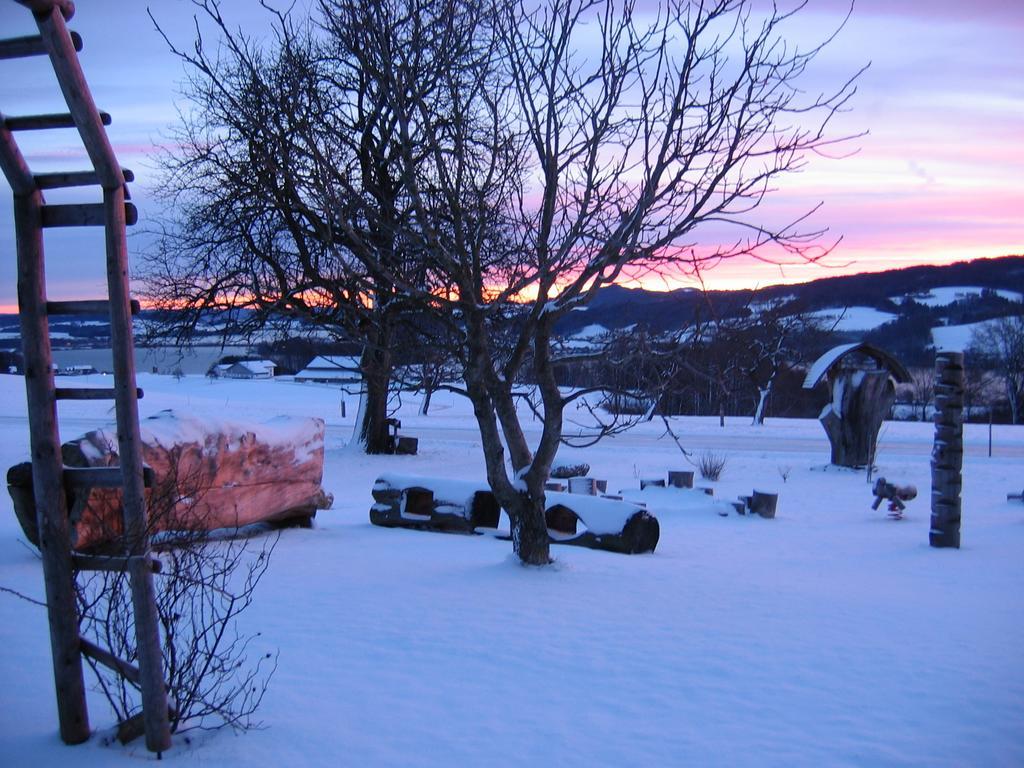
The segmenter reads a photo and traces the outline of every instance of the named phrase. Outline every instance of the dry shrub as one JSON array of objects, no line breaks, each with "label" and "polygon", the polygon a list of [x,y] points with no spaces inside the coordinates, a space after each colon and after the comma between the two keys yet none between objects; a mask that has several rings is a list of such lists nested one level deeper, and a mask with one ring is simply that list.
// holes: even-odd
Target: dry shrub
[{"label": "dry shrub", "polygon": [[705,451],[698,456],[696,462],[696,466],[699,471],[702,478],[711,481],[718,481],[727,463],[727,455],[721,454],[710,451]]}]

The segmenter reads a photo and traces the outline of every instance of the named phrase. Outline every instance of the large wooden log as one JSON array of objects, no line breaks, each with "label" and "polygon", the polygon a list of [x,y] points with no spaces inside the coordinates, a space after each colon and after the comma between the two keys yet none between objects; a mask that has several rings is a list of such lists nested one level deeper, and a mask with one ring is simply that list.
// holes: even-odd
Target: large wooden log
[{"label": "large wooden log", "polygon": [[[317,419],[279,418],[263,424],[201,419],[166,412],[141,422],[142,458],[154,474],[153,487],[146,492],[151,531],[186,531],[234,528],[258,522],[278,522],[314,516],[317,509],[329,507],[331,498],[322,489],[324,421]],[[121,493],[118,489],[94,488],[85,496],[79,495],[72,502],[72,535],[76,550],[102,549],[122,536]],[[100,428],[62,445],[64,464],[73,467],[105,467],[119,464],[115,431]],[[20,521],[28,515],[18,509],[29,498],[15,478],[25,476],[12,467],[7,477]]]}]

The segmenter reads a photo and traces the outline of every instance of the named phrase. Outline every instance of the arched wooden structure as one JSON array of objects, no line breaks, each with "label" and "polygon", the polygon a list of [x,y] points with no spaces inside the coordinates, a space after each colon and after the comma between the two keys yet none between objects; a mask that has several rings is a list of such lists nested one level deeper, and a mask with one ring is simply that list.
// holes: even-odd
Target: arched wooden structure
[{"label": "arched wooden structure", "polygon": [[839,345],[825,353],[809,369],[803,385],[804,389],[812,389],[824,380],[828,381],[830,398],[819,417],[831,444],[831,463],[839,466],[862,467],[873,462],[879,429],[895,398],[895,384],[910,382],[910,374],[902,364],[888,352],[865,342]]},{"label": "arched wooden structure", "polygon": [[[141,687],[146,748],[158,753],[170,748],[167,694],[163,680],[160,640],[152,577],[156,564],[149,555],[140,442],[131,314],[139,307],[129,296],[126,225],[135,224],[136,210],[126,199],[131,173],[121,169],[104,128],[111,118],[97,110],[78,60],[82,39],[65,26],[75,11],[71,0],[15,0],[32,12],[40,35],[0,40],[0,59],[48,56],[69,113],[12,117],[0,114],[0,165],[13,191],[18,267],[18,298],[30,427],[33,483],[40,538],[61,738],[67,743],[81,743],[90,737],[81,654],[117,671]],[[130,572],[138,650],[138,668],[79,636],[74,584],[76,571],[99,568]],[[44,228],[101,225],[105,230],[108,300],[47,302],[43,244]],[[114,365],[114,386],[110,389],[55,388],[48,320],[51,315],[90,314],[109,311]],[[56,400],[111,398],[115,402],[120,462],[118,467],[76,470],[63,466]],[[122,488],[127,550],[123,556],[98,559],[71,554],[64,489],[100,486]],[[87,170],[40,174],[31,172],[14,138],[17,131],[76,127],[93,168]],[[47,205],[43,190],[70,187],[100,187],[102,203]]]}]

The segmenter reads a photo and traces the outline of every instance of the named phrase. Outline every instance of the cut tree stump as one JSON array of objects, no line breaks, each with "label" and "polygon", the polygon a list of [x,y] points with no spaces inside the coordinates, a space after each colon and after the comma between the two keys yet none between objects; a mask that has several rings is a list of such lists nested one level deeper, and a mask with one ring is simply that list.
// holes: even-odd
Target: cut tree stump
[{"label": "cut tree stump", "polygon": [[[259,522],[279,523],[291,520],[307,521],[320,509],[329,508],[333,500],[322,488],[324,423],[321,419],[278,418],[261,424],[193,417],[166,411],[141,422],[142,457],[155,476],[153,487],[146,490],[152,531],[188,531],[236,528]],[[93,488],[85,493],[68,491],[74,549],[86,551],[101,549],[117,540],[123,529],[119,489]],[[62,445],[63,463],[69,467],[109,467],[118,465],[116,434],[113,429],[97,429]],[[36,531],[25,523],[35,518],[30,469],[26,488],[24,470],[14,466],[8,473],[8,481],[17,516],[27,537],[37,544]]]},{"label": "cut tree stump", "polygon": [[570,477],[568,480],[568,488],[569,492],[575,494],[598,495],[598,486],[595,478],[587,477]]},{"label": "cut tree stump", "polygon": [[694,471],[684,471],[668,470],[668,484],[670,487],[683,488],[693,488],[694,480]]},{"label": "cut tree stump", "polygon": [[397,442],[395,448],[395,454],[400,455],[416,455],[418,451],[418,438],[401,435],[397,437]]},{"label": "cut tree stump", "polygon": [[754,490],[750,498],[749,507],[751,514],[756,514],[765,519],[771,519],[775,518],[778,496],[778,494]]}]

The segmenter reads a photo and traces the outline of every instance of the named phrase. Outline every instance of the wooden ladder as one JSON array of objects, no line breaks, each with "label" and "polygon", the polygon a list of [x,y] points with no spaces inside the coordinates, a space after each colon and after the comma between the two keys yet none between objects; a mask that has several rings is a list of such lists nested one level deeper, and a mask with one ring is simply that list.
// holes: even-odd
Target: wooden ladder
[{"label": "wooden ladder", "polygon": [[[104,128],[111,118],[97,110],[77,57],[83,41],[65,25],[75,10],[71,0],[15,0],[33,12],[40,35],[0,41],[0,59],[48,55],[69,111],[65,114],[12,117],[0,114],[0,164],[13,192],[17,247],[18,297],[31,442],[32,474],[44,575],[60,732],[64,743],[82,743],[90,734],[83,675],[82,654],[116,671],[140,687],[147,749],[160,754],[170,747],[167,692],[163,680],[160,637],[152,574],[157,567],[149,552],[139,423],[133,345],[132,317],[139,305],[130,299],[126,226],[136,223],[136,210],[128,199],[126,184],[134,176],[120,167]],[[80,637],[75,594],[76,571],[99,568],[129,571],[138,655],[138,668]],[[101,225],[105,230],[108,300],[47,302],[43,242],[44,228]],[[90,314],[109,311],[114,373],[113,389],[55,388],[48,318],[55,315]],[[119,467],[75,470],[63,466],[56,400],[110,398],[115,402],[120,462]],[[72,553],[65,492],[99,486],[122,488],[126,550],[122,557],[92,558]],[[14,138],[16,131],[76,127],[92,165],[92,170],[39,174],[32,174]],[[42,190],[86,186],[102,188],[102,204],[46,205]]]}]

